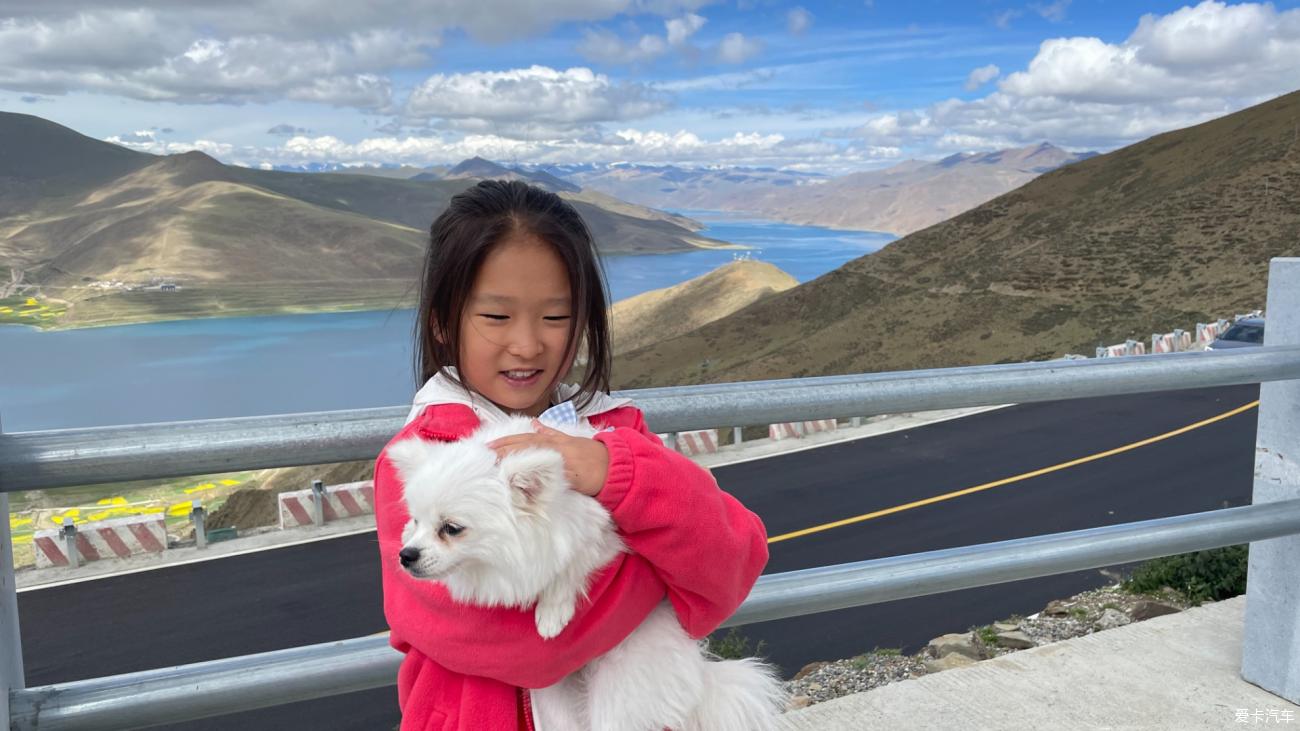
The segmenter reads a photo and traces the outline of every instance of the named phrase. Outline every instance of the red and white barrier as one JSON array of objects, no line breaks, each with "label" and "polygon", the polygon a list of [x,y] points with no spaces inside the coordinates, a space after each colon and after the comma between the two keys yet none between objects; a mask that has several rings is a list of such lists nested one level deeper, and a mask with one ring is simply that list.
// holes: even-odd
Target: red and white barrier
[{"label": "red and white barrier", "polygon": [[1209,345],[1225,331],[1222,325],[1222,321],[1214,323],[1197,323],[1196,328],[1196,343],[1199,345]]},{"label": "red and white barrier", "polygon": [[1097,347],[1096,357],[1100,358],[1109,357],[1117,357],[1146,354],[1146,348],[1145,344],[1139,341],[1130,340],[1123,344],[1101,347]]},{"label": "red and white barrier", "polygon": [[718,432],[715,428],[705,430],[686,431],[677,433],[677,450],[684,455],[693,456],[717,453],[719,449],[718,442]]},{"label": "red and white barrier", "polygon": [[[374,513],[374,494],[373,480],[324,487],[323,517],[326,522]],[[280,493],[279,498],[280,529],[314,525],[313,517],[314,513],[313,491],[309,489]]]},{"label": "red and white barrier", "polygon": [[801,438],[812,433],[835,430],[837,421],[833,419],[773,424],[769,425],[769,439],[778,440],[794,438]]},{"label": "red and white barrier", "polygon": [[1158,334],[1153,334],[1151,352],[1155,354],[1181,352],[1190,350],[1192,346],[1192,338],[1191,333],[1181,330],[1176,330],[1172,333]]},{"label": "red and white barrier", "polygon": [[[167,550],[168,544],[163,516],[155,514],[99,521],[78,525],[75,542],[80,562],[127,557],[144,553],[160,553]],[[33,541],[37,568],[44,568],[69,565],[69,557],[66,551],[66,541],[60,530],[43,530],[35,533]]]}]

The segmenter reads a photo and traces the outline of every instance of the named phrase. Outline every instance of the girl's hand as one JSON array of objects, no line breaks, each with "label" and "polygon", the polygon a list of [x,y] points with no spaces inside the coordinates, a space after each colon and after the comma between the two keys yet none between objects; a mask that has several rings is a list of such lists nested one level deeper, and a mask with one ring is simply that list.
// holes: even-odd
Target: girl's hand
[{"label": "girl's hand", "polygon": [[591,438],[574,437],[546,426],[534,419],[533,424],[538,433],[512,435],[489,442],[487,446],[495,451],[499,459],[513,452],[528,448],[547,448],[559,452],[564,462],[566,474],[573,488],[582,494],[594,497],[601,491],[606,480],[609,463],[608,451],[603,443]]}]

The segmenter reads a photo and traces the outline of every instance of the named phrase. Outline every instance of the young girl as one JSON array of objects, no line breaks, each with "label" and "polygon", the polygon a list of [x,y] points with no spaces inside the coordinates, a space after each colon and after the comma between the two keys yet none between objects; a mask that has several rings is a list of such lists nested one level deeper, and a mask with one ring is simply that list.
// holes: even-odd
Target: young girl
[{"label": "young girl", "polygon": [[[406,425],[389,444],[411,437],[448,441],[466,437],[480,425],[513,414],[539,415],[554,404],[571,403],[580,417],[605,430],[592,439],[575,438],[542,426],[537,434],[510,436],[491,445],[501,454],[529,446],[547,446],[561,453],[574,489],[595,497],[610,513],[629,551],[592,576],[588,596],[560,635],[547,641],[538,636],[531,611],[455,604],[442,584],[415,580],[399,568],[402,529],[407,521],[400,480],[383,451],[375,464],[375,500],[386,612],[393,647],[406,654],[397,677],[403,731],[533,729],[528,689],[550,686],[624,640],[666,595],[690,636],[704,637],[735,611],[749,592],[768,559],[764,527],[758,518],[717,486],[710,473],[663,445],[634,406],[607,393],[611,361],[605,290],[591,236],[576,211],[556,195],[518,182],[486,181],[456,196],[432,227],[417,317],[417,367],[425,384],[418,392]],[[586,359],[579,385],[561,385],[580,351]]]}]

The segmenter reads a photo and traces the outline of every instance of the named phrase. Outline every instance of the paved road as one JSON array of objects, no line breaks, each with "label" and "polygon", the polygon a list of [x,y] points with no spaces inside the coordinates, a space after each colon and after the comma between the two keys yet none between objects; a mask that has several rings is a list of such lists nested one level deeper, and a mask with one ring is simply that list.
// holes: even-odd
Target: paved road
[{"label": "paved road", "polygon": [[[365,635],[383,630],[373,533],[19,594],[29,685],[133,671]],[[1129,444],[1227,411],[1257,399],[1258,387],[1241,387],[1018,406],[902,432],[714,470],[720,483],[763,517],[772,536],[1005,478]],[[1249,503],[1255,427],[1254,409],[1179,436],[1090,463],[965,496],[773,544],[769,573],[1200,511]],[[747,636],[765,642],[769,656],[790,672],[813,660],[850,656],[878,646],[914,651],[935,635],[1042,608],[1044,602],[1107,582],[1097,571],[1088,571],[755,625],[743,629]],[[396,724],[395,690],[381,690],[176,726],[185,729],[385,729]]]}]

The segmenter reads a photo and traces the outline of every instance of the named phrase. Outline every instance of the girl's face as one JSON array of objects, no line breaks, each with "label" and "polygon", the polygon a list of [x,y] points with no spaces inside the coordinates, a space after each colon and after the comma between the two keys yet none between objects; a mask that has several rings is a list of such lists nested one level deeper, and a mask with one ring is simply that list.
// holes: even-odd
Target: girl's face
[{"label": "girl's face", "polygon": [[567,272],[562,259],[550,246],[531,234],[515,231],[488,253],[479,271],[462,314],[459,354],[461,378],[470,388],[508,412],[537,416],[549,406],[549,389],[554,380],[567,373],[572,364],[573,352],[565,352],[573,310]]}]

